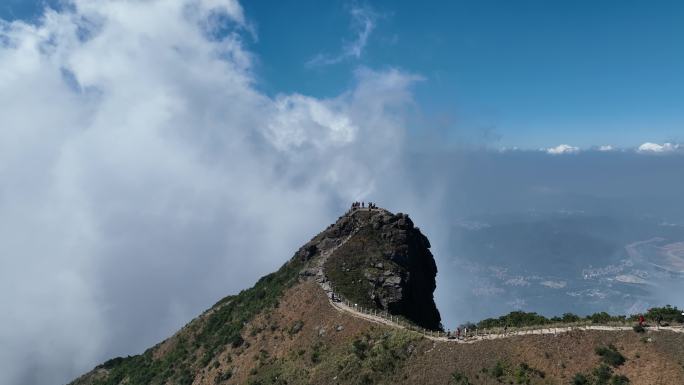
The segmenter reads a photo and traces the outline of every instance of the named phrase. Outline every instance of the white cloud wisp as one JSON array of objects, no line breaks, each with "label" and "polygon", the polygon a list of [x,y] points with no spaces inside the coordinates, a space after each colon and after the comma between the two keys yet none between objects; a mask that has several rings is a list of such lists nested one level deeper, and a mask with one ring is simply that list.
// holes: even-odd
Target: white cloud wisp
[{"label": "white cloud wisp", "polygon": [[571,154],[575,154],[579,152],[580,150],[578,147],[572,146],[566,144],[562,144],[555,147],[549,148],[545,150],[548,154],[554,155]]},{"label": "white cloud wisp", "polygon": [[645,142],[638,147],[637,150],[638,153],[649,153],[656,154],[669,153],[674,152],[680,149],[680,144],[673,144],[668,142],[661,144],[654,143],[650,142]]},{"label": "white cloud wisp", "polygon": [[365,7],[355,7],[350,10],[352,21],[351,28],[355,35],[355,39],[344,44],[341,52],[336,55],[324,54],[317,54],[306,63],[307,67],[317,67],[337,64],[349,58],[359,59],[368,43],[368,39],[375,28],[377,16],[375,12],[369,8]]}]

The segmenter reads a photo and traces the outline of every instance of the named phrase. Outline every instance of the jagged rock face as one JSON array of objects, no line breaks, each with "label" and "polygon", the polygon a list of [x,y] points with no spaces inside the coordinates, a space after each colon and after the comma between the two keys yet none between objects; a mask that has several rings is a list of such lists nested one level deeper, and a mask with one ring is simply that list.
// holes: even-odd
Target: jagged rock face
[{"label": "jagged rock face", "polygon": [[433,299],[437,269],[430,249],[430,243],[406,214],[393,214],[384,210],[375,210],[371,211],[360,209],[347,214],[304,246],[297,252],[296,257],[305,259],[322,258],[324,277],[329,279],[332,287],[345,298],[363,306],[386,310],[393,314],[403,316],[421,326],[432,329],[440,328],[440,316]]}]

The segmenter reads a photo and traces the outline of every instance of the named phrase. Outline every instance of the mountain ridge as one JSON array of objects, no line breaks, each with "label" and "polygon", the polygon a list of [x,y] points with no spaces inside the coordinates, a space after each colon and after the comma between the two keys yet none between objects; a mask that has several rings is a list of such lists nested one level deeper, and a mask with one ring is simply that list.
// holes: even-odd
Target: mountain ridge
[{"label": "mountain ridge", "polygon": [[[684,355],[684,335],[668,331],[646,332],[650,342],[641,342],[642,336],[630,331],[573,330],[566,333],[542,335],[528,335],[480,341],[475,345],[431,338],[391,323],[383,323],[336,307],[331,292],[378,312],[386,311],[410,325],[437,331],[441,329],[439,314],[432,297],[436,269],[428,240],[404,213],[393,214],[386,210],[364,208],[351,210],[305,244],[278,270],[259,279],[253,287],[222,299],[170,337],[139,355],[111,359],[75,380],[72,385],[174,384],[185,385],[233,384],[393,384],[397,383],[468,384],[520,380],[524,383],[565,383],[575,372],[589,374],[602,361],[591,353],[598,346],[617,345],[628,359],[624,367],[608,368],[617,375],[628,375],[640,384],[684,383],[684,371],[681,362]],[[645,376],[636,369],[648,365],[672,382],[658,382],[660,377]],[[572,354],[584,354],[580,360],[575,359]],[[650,359],[637,358],[641,352]],[[411,311],[413,305],[420,311]]]}]

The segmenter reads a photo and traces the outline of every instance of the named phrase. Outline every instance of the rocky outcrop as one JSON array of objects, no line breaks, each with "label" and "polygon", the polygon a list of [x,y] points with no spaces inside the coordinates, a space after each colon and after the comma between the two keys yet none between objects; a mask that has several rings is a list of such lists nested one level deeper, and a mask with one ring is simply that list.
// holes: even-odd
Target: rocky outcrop
[{"label": "rocky outcrop", "polygon": [[295,258],[313,261],[310,268],[302,273],[306,276],[316,276],[316,266],[323,269],[319,271],[335,290],[345,298],[368,307],[373,307],[404,317],[420,326],[432,329],[440,329],[440,316],[433,299],[433,293],[435,289],[436,264],[430,250],[430,244],[428,240],[413,223],[407,214],[394,214],[382,209],[357,209],[349,212],[305,245],[295,254]]},{"label": "rocky outcrop", "polygon": [[381,308],[388,309],[391,313],[405,316],[420,325],[432,329],[440,328],[440,316],[433,299],[433,293],[436,287],[435,280],[437,270],[433,255],[429,250],[430,244],[428,240],[413,223],[407,214],[400,214],[392,215],[387,212],[382,215],[377,215],[372,218],[371,225],[379,231],[381,239],[385,241],[386,247],[383,257],[390,263],[376,262],[365,270],[366,278],[372,283],[373,289],[370,295]]}]

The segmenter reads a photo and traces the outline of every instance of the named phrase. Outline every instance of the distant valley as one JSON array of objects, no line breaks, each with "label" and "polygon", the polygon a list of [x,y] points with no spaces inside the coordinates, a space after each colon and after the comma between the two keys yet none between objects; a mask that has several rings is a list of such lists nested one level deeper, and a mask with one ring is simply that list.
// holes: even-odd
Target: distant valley
[{"label": "distant valley", "polygon": [[453,228],[449,247],[454,254],[449,264],[440,271],[445,275],[454,273],[467,278],[466,288],[472,310],[467,318],[478,319],[508,310],[535,311],[551,315],[569,311],[579,314],[587,314],[604,310],[615,313],[630,314],[645,311],[648,307],[664,305],[663,301],[677,296],[671,289],[684,282],[684,226],[649,217],[636,218],[632,217],[596,216],[582,212],[557,211],[549,213],[529,212],[523,214],[473,217],[458,221]]}]

